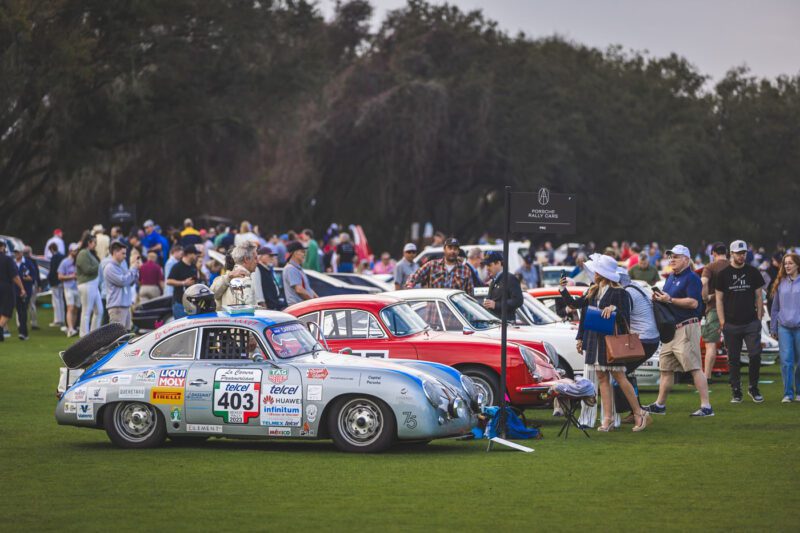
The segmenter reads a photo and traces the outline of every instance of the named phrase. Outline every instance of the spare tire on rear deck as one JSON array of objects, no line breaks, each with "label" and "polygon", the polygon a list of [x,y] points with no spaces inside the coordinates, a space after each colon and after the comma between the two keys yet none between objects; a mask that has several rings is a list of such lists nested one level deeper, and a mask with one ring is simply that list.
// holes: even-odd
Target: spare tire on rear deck
[{"label": "spare tire on rear deck", "polygon": [[67,366],[72,369],[83,368],[88,366],[96,361],[99,357],[91,357],[96,351],[110,344],[122,336],[128,333],[127,329],[121,324],[112,322],[93,331],[81,338],[66,350],[63,352],[62,359]]}]

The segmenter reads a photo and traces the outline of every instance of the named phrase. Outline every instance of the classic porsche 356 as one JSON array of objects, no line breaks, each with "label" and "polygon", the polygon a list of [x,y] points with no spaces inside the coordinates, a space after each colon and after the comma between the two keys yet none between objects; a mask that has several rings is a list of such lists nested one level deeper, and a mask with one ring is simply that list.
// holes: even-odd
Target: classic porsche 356
[{"label": "classic porsche 356", "polygon": [[131,338],[119,325],[111,324],[94,332],[63,353],[65,385],[55,412],[58,424],[104,429],[113,443],[130,449],[157,446],[168,438],[177,442],[217,437],[242,438],[331,438],[340,450],[354,452],[378,452],[398,441],[421,442],[468,433],[474,426],[484,398],[471,379],[449,366],[416,360],[377,360],[327,352],[305,325],[289,314],[261,310],[238,315],[229,310],[182,318],[138,338]]}]

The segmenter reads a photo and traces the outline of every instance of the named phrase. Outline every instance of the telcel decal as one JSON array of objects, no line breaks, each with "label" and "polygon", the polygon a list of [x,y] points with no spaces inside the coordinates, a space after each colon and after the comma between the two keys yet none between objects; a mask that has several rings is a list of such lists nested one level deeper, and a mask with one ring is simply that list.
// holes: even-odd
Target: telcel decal
[{"label": "telcel decal", "polygon": [[261,417],[260,424],[266,426],[277,426],[281,427],[290,426],[294,426],[299,427],[302,422],[302,391],[300,385],[271,385],[265,392],[265,402],[261,409]]},{"label": "telcel decal", "polygon": [[247,424],[251,419],[258,418],[259,414],[262,370],[258,369],[216,369],[213,393],[213,415],[222,418],[224,422],[231,424]]}]

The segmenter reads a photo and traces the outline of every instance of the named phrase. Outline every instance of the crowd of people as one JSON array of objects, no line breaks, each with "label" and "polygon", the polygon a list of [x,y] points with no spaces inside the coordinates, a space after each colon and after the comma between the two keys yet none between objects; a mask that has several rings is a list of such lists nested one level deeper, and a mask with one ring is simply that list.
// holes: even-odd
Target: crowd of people
[{"label": "crowd of people", "polygon": [[[67,337],[84,336],[109,320],[131,328],[131,307],[168,294],[175,318],[186,316],[182,298],[186,288],[199,283],[208,286],[219,306],[244,304],[277,310],[315,296],[306,271],[357,273],[391,276],[397,289],[419,287],[462,289],[471,295],[476,287],[488,287],[483,307],[501,318],[503,296],[506,292],[506,317],[522,304],[522,289],[541,286],[544,265],[564,266],[563,283],[587,285],[586,295],[575,299],[562,287],[563,304],[576,311],[596,306],[605,316],[614,313],[620,327],[639,334],[646,353],[640,364],[660,347],[660,389],[656,401],[640,409],[635,389],[628,378],[638,365],[608,364],[603,334],[585,329],[581,318],[576,344],[600,387],[603,413],[612,413],[610,385],[616,384],[632,410],[629,419],[639,431],[651,423],[650,414],[664,414],[675,370],[690,373],[700,396],[700,407],[692,416],[714,416],[707,390],[722,333],[730,357],[732,402],[743,401],[739,364],[744,345],[750,358],[747,394],[756,402],[764,401],[759,389],[761,320],[765,310],[770,313],[771,334],[779,339],[785,402],[800,401],[800,373],[797,362],[800,351],[800,255],[782,247],[771,255],[742,241],[704,244],[695,254],[681,244],[663,252],[658,244],[614,243],[600,250],[593,243],[569,247],[560,254],[548,241],[528,251],[506,285],[502,253],[485,253],[477,246],[463,250],[459,240],[437,231],[427,243],[442,248],[442,257],[425,262],[414,261],[419,251],[415,242],[405,244],[397,261],[389,251],[373,259],[360,227],[332,224],[318,240],[311,229],[264,235],[246,220],[237,227],[221,226],[197,229],[188,217],[180,228],[164,230],[151,219],[125,235],[117,225],[108,231],[99,223],[68,246],[58,228],[44,246],[54,313],[53,327],[60,327]],[[20,340],[27,340],[30,329],[38,329],[35,298],[40,286],[40,270],[29,246],[9,254],[5,242],[0,239],[0,328],[16,313]],[[655,307],[668,305],[674,324],[674,336],[666,341],[655,326]],[[699,349],[702,336],[708,356],[703,366]],[[611,419],[604,414],[601,431],[613,427]],[[477,244],[498,243],[485,234]],[[665,275],[664,289],[652,288]]]}]

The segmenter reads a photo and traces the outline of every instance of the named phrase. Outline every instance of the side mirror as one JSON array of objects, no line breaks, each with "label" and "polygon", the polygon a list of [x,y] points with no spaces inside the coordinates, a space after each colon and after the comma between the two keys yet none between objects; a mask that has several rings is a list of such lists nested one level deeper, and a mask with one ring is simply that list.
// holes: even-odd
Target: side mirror
[{"label": "side mirror", "polygon": [[338,353],[346,355],[351,355],[354,353],[353,352],[352,348],[348,347],[345,347],[345,348],[340,349]]},{"label": "side mirror", "polygon": [[462,330],[463,335],[470,335],[474,334],[474,331],[466,327],[465,326]]}]

